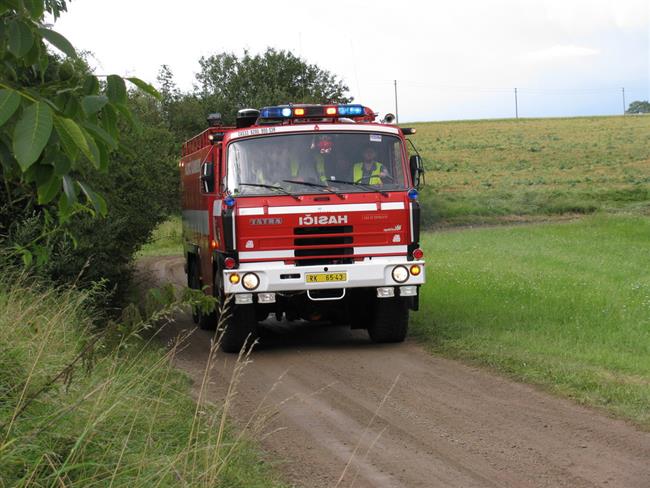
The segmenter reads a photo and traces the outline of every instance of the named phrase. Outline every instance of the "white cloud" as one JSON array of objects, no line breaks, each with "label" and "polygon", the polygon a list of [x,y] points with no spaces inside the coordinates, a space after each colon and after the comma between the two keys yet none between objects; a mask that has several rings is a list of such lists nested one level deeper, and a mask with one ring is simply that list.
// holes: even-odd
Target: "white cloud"
[{"label": "white cloud", "polygon": [[574,45],[556,45],[551,47],[527,53],[525,57],[532,60],[546,60],[560,58],[570,58],[590,56],[594,56],[600,54],[600,50],[591,48]]},{"label": "white cloud", "polygon": [[[438,2],[415,0],[398,8],[393,0],[328,0],[327,4],[294,0],[227,2],[208,0],[187,0],[181,4],[168,0],[89,0],[70,2],[68,11],[54,26],[76,46],[94,52],[98,73],[132,74],[154,83],[161,63],[169,64],[181,89],[191,89],[200,56],[225,51],[240,53],[245,47],[255,54],[270,46],[287,49],[342,77],[357,100],[381,112],[394,111],[393,80],[399,80],[400,120],[509,116],[512,87],[552,86],[560,89],[588,86],[639,87],[637,98],[647,98],[649,91],[650,56],[648,0],[443,0]],[[554,99],[557,106],[570,112],[572,99]],[[553,114],[550,98],[546,106],[531,115]],[[593,109],[609,114],[610,108],[596,101]],[[526,97],[522,93],[521,105],[526,108]]]}]

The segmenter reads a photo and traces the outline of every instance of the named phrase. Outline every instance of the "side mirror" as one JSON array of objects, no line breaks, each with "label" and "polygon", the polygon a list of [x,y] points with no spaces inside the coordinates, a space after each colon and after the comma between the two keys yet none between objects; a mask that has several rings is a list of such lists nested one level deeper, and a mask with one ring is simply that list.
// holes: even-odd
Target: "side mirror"
[{"label": "side mirror", "polygon": [[421,178],[424,172],[421,156],[417,154],[410,156],[409,164],[411,176],[413,184],[415,188],[419,188],[421,185]]},{"label": "side mirror", "polygon": [[201,180],[204,193],[210,193],[214,192],[214,162],[204,162],[201,168]]}]

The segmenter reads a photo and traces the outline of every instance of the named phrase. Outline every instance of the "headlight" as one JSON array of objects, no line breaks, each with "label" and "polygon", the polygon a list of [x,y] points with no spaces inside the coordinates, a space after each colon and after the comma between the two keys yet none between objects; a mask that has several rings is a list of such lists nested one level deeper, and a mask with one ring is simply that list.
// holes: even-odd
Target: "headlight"
[{"label": "headlight", "polygon": [[392,271],[392,276],[393,280],[399,283],[403,283],[403,282],[407,281],[408,277],[409,277],[409,273],[406,267],[402,266],[396,266]]},{"label": "headlight", "polygon": [[260,280],[258,276],[254,273],[248,273],[243,276],[242,281],[242,285],[248,290],[252,290],[256,289],[259,285]]}]

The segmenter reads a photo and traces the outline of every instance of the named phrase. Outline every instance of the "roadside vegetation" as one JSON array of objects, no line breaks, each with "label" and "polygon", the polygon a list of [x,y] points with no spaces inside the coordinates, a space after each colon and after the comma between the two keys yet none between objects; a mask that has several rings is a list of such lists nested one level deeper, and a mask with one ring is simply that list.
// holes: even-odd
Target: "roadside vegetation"
[{"label": "roadside vegetation", "polygon": [[144,244],[138,253],[138,257],[182,255],[183,251],[182,230],[182,224],[180,215],[173,215],[154,229],[148,242]]},{"label": "roadside vegetation", "polygon": [[427,233],[423,243],[427,258],[427,284],[422,288],[421,311],[413,316],[412,334],[435,352],[486,365],[530,383],[537,384],[586,404],[597,405],[650,429],[650,255],[647,248],[650,237],[650,217],[629,215],[597,215],[567,223],[470,229]]},{"label": "roadside vegetation", "polygon": [[623,211],[650,212],[650,118],[635,116],[548,119],[492,120],[407,124],[419,130],[412,138],[423,156],[427,169],[427,185],[422,191],[423,217],[426,226],[441,226],[509,222],[553,217],[565,214],[590,214],[600,210],[612,212]]},{"label": "roadside vegetation", "polygon": [[190,393],[190,381],[172,365],[172,360],[183,339],[165,349],[155,338],[155,333],[181,302],[171,289],[161,289],[148,294],[142,310],[128,307],[119,322],[109,322],[99,330],[95,324],[106,320],[94,306],[95,295],[106,292],[100,287],[86,290],[42,286],[22,274],[0,278],[0,486],[125,486],[258,487],[281,486],[250,440],[256,435],[252,427],[232,430],[228,421],[234,389],[219,406],[206,403],[201,392],[205,385],[198,385],[198,405]]}]

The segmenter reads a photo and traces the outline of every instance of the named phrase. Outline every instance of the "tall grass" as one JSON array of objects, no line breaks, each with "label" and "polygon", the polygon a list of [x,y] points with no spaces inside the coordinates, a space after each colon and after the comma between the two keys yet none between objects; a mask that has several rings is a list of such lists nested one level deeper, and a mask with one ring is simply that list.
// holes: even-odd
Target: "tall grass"
[{"label": "tall grass", "polygon": [[601,406],[650,428],[650,252],[650,218],[644,217],[598,215],[572,223],[426,233],[424,243],[427,253],[427,283],[422,291],[421,312],[414,316],[414,334],[436,351],[483,363],[527,381],[543,385],[581,401]]},{"label": "tall grass", "polygon": [[[94,294],[102,290],[81,291],[73,288],[59,289],[36,285],[24,277],[0,280],[0,486],[229,486],[279,486],[249,439],[262,422],[257,418],[236,431],[230,424],[229,415],[239,378],[247,359],[243,354],[234,370],[229,391],[222,404],[209,404],[204,393],[207,381],[199,387],[198,403],[191,397],[189,380],[172,366],[172,361],[182,342],[182,337],[164,350],[158,345],[146,324],[165,322],[179,302],[164,305],[143,322],[135,309],[129,309],[124,320],[101,330],[94,328],[99,315],[88,308]],[[210,360],[206,364],[206,379],[214,365],[217,344],[213,344]]]}]

